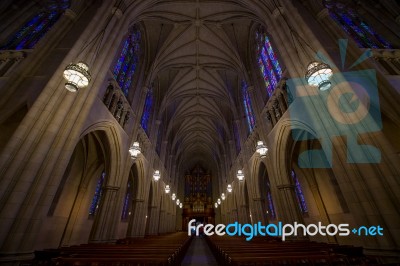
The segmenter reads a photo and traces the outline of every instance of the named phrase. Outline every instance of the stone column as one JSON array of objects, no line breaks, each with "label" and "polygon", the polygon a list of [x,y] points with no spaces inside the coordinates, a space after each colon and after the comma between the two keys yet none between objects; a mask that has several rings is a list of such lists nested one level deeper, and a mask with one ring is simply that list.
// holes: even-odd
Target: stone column
[{"label": "stone column", "polygon": [[160,216],[159,207],[157,206],[151,206],[150,209],[149,218],[150,218],[148,231],[147,234],[150,235],[158,235],[158,228]]},{"label": "stone column", "polygon": [[115,226],[114,221],[114,217],[119,216],[116,212],[118,203],[118,193],[119,187],[113,186],[105,186],[103,189],[103,196],[100,212],[96,215],[89,241],[90,242],[107,242],[113,239],[114,232]]},{"label": "stone column", "polygon": [[265,201],[263,198],[253,198],[253,204],[254,208],[252,210],[252,214],[253,222],[258,223],[256,222],[260,222],[264,225],[267,221],[266,217],[266,213],[264,213],[264,209]]},{"label": "stone column", "polygon": [[280,205],[278,205],[280,209],[278,213],[280,214],[278,218],[283,223],[288,223],[292,224],[295,222],[304,223],[303,217],[299,209],[298,203],[296,197],[295,190],[295,186],[291,184],[277,185],[278,190],[278,194]]},{"label": "stone column", "polygon": [[143,237],[145,233],[146,218],[147,212],[147,207],[143,199],[137,199],[133,201],[134,209],[133,216],[132,214],[131,219],[128,231],[128,236],[131,237]]},{"label": "stone column", "polygon": [[162,234],[166,233],[166,229],[168,225],[169,221],[167,219],[167,214],[165,210],[161,209],[160,212],[159,217],[158,230],[158,234]]}]

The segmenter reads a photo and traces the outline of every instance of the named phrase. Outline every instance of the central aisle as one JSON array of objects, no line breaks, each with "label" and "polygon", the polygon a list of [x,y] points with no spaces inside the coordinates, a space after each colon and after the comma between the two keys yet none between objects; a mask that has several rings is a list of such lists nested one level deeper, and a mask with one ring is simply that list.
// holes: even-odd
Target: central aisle
[{"label": "central aisle", "polygon": [[205,239],[202,237],[194,237],[183,260],[181,265],[183,266],[187,266],[191,265],[198,266],[210,265],[215,266],[219,265],[207,244]]}]

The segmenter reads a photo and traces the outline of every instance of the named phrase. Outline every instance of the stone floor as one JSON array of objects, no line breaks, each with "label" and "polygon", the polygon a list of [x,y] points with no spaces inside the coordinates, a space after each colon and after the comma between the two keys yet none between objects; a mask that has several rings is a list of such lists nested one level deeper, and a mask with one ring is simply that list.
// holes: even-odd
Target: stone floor
[{"label": "stone floor", "polygon": [[188,266],[192,265],[197,266],[201,266],[208,265],[215,266],[219,265],[216,260],[207,244],[205,239],[201,237],[194,237],[183,260],[181,265],[184,266]]}]

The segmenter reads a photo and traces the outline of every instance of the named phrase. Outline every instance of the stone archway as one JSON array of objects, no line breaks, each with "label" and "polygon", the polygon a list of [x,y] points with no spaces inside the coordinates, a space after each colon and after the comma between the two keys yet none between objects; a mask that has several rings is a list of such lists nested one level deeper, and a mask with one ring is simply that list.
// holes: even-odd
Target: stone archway
[{"label": "stone archway", "polygon": [[[64,174],[59,184],[55,195],[48,211],[45,222],[48,226],[42,226],[42,231],[39,235],[38,241],[40,246],[53,247],[76,244],[86,243],[90,240],[104,199],[104,188],[109,180],[108,175],[110,151],[109,144],[105,131],[97,130],[89,133],[83,136],[76,145]],[[91,208],[91,204],[96,204],[97,209],[95,213],[89,214]],[[103,182],[101,187],[98,187],[99,180],[102,176],[105,173]],[[96,192],[99,199],[96,203],[92,203]]]}]

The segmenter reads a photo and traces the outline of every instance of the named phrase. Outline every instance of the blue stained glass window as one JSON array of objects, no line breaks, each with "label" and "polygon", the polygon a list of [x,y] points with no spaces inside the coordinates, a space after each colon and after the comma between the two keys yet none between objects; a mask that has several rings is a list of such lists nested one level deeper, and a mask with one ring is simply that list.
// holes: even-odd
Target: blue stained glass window
[{"label": "blue stained glass window", "polygon": [[57,1],[52,1],[47,2],[47,6],[32,18],[27,21],[8,41],[5,45],[2,45],[0,49],[5,50],[11,50],[32,49],[36,44],[50,29],[57,21],[64,12],[70,5],[69,0]]},{"label": "blue stained glass window", "polygon": [[329,11],[331,18],[339,24],[342,28],[357,44],[361,48],[393,48],[392,45],[376,32],[360,18],[357,12],[349,7],[341,4],[335,3],[330,2],[332,1],[326,1],[325,4]]},{"label": "blue stained glass window", "polygon": [[238,154],[240,151],[241,147],[240,136],[238,126],[235,122],[233,126],[233,130],[235,141],[236,153]]},{"label": "blue stained glass window", "polygon": [[273,202],[272,197],[271,191],[269,189],[267,192],[268,209],[269,214],[271,218],[276,218],[276,215]]},{"label": "blue stained glass window", "polygon": [[103,192],[103,187],[105,179],[105,172],[103,171],[99,179],[98,180],[95,191],[95,193],[92,200],[89,211],[89,216],[95,216],[98,210]]},{"label": "blue stained glass window", "polygon": [[308,212],[308,210],[304,195],[303,194],[300,183],[294,170],[292,168],[291,174],[295,187],[295,191],[298,202],[299,202],[300,210],[304,213]]},{"label": "blue stained glass window", "polygon": [[133,76],[137,68],[139,59],[140,51],[141,34],[139,29],[137,27],[133,27],[128,36],[125,40],[123,45],[121,51],[119,58],[116,63],[114,67],[113,73],[115,79],[126,96],[128,95],[129,89],[131,85]]},{"label": "blue stained glass window", "polygon": [[148,136],[149,136],[149,127],[150,119],[152,114],[153,106],[153,94],[152,90],[149,90],[147,93],[145,101],[145,103],[141,119],[141,125],[142,127],[145,131]]},{"label": "blue stained glass window", "polygon": [[255,118],[252,106],[251,99],[249,93],[247,89],[247,85],[245,81],[242,81],[242,87],[243,103],[245,111],[247,121],[248,125],[249,132],[252,132],[255,126]]},{"label": "blue stained glass window", "polygon": [[266,34],[261,30],[256,32],[257,48],[257,61],[261,74],[263,78],[268,95],[271,96],[278,83],[282,76],[282,71],[281,67],[272,47],[270,40]]},{"label": "blue stained glass window", "polygon": [[127,184],[127,188],[124,200],[123,208],[122,213],[121,219],[123,220],[127,220],[130,214],[130,209],[132,197],[132,181],[133,180],[129,179]]}]

